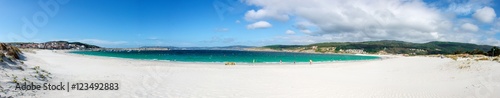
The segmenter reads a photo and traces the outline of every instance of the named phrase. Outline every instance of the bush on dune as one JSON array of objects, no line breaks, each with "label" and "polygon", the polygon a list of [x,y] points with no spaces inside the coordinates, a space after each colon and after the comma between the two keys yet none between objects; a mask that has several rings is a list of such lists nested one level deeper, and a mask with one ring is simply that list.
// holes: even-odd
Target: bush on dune
[{"label": "bush on dune", "polygon": [[0,51],[0,58],[6,57],[5,56],[5,55],[3,51]]},{"label": "bush on dune", "polygon": [[13,51],[9,51],[8,50],[7,55],[13,57],[15,59],[20,59],[19,54]]},{"label": "bush on dune", "polygon": [[225,65],[236,65],[235,62],[226,62]]},{"label": "bush on dune", "polygon": [[476,59],[479,60],[489,60],[489,58],[484,57],[482,58]]},{"label": "bush on dune", "polygon": [[[8,56],[9,56],[15,59],[20,59],[19,55],[21,54],[19,53],[23,53],[22,52],[19,48],[12,46],[10,46],[4,43],[0,43],[0,57],[2,58]],[[8,53],[4,54],[4,52],[5,51]]]},{"label": "bush on dune", "polygon": [[22,51],[18,48],[13,46],[9,46],[8,49],[9,51],[13,51],[17,53],[22,53]]},{"label": "bush on dune", "polygon": [[458,56],[456,55],[446,55],[446,57],[450,58],[456,61],[457,59],[458,61]]},{"label": "bush on dune", "polygon": [[7,50],[7,45],[3,43],[0,43],[0,50]]}]

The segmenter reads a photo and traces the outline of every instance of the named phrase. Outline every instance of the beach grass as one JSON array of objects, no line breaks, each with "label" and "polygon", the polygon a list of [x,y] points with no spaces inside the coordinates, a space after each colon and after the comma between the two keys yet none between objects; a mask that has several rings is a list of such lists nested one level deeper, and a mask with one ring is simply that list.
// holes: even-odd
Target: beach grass
[{"label": "beach grass", "polygon": [[485,57],[481,57],[483,58],[479,58],[476,60],[489,60],[489,58]]},{"label": "beach grass", "polygon": [[447,58],[450,58],[456,61],[458,60],[458,56],[456,55],[446,55]]}]

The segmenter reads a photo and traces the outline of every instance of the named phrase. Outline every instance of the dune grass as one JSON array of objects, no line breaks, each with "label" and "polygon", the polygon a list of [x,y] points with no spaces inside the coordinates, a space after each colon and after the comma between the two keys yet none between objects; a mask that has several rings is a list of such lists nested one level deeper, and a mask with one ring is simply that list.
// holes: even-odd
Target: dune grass
[{"label": "dune grass", "polygon": [[458,56],[456,55],[446,55],[446,57],[452,59],[456,61],[458,60]]},{"label": "dune grass", "polygon": [[489,60],[489,58],[485,57],[481,57],[483,58],[479,58],[476,60]]},{"label": "dune grass", "polygon": [[226,62],[225,65],[236,65],[235,62]]}]

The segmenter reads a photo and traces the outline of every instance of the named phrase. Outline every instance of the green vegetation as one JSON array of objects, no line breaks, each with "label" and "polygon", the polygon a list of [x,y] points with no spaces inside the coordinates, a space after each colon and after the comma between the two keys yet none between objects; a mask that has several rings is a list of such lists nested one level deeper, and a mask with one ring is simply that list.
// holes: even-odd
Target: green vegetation
[{"label": "green vegetation", "polygon": [[276,50],[286,49],[293,48],[308,47],[304,45],[268,45],[270,46],[265,46],[263,47],[268,48]]},{"label": "green vegetation", "polygon": [[[75,42],[66,42],[69,44],[82,45],[86,47],[87,48],[102,48],[100,47],[95,45],[85,44],[87,43]],[[64,42],[66,41],[61,41]]]},{"label": "green vegetation", "polygon": [[12,75],[14,76],[12,82],[14,83],[18,83],[17,78],[17,76]]},{"label": "green vegetation", "polygon": [[488,56],[499,56],[500,54],[500,49],[498,47],[494,47],[492,48],[487,52]]},{"label": "green vegetation", "polygon": [[[425,43],[414,43],[401,41],[387,40],[383,40],[381,41],[377,41],[355,42],[333,42],[319,43],[307,45],[276,45],[264,46],[264,48],[269,48],[275,50],[283,50],[310,49],[314,46],[317,46],[317,49],[328,48],[335,48],[334,52],[339,52],[339,50],[354,49],[361,49],[365,52],[370,53],[375,53],[384,52],[394,54],[412,54],[416,55],[435,54],[465,54],[463,53],[472,54],[479,54],[488,55],[486,54],[498,55],[500,54],[500,49],[495,48],[495,54],[491,53],[493,46],[483,45],[479,45],[466,43],[450,42],[444,42],[436,41]],[[322,51],[314,50],[317,52],[324,52]],[[489,52],[483,52],[487,50]]]}]

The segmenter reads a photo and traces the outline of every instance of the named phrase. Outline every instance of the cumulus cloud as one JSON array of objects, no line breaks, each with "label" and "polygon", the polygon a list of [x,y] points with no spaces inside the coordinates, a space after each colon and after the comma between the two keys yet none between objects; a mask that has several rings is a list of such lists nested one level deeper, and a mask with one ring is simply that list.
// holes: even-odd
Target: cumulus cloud
[{"label": "cumulus cloud", "polygon": [[295,34],[295,32],[291,30],[288,30],[284,33],[287,34],[291,34],[289,35]]},{"label": "cumulus cloud", "polygon": [[278,20],[285,21],[289,19],[288,15],[286,14],[282,14],[278,12],[274,12],[277,10],[269,10],[261,9],[256,11],[254,10],[250,10],[247,12],[246,12],[245,16],[245,20],[249,21],[253,21],[263,19],[270,18]]},{"label": "cumulus cloud", "polygon": [[489,23],[493,22],[494,18],[495,20],[496,14],[493,8],[489,7],[484,7],[481,9],[476,10],[474,14],[473,15],[474,18],[480,21],[485,23]]},{"label": "cumulus cloud", "polygon": [[492,0],[449,0],[447,1],[442,1],[442,3],[449,3],[448,8],[446,8],[446,9],[447,12],[451,12],[460,15],[468,15],[472,14],[475,10],[483,8],[485,6],[490,4]]},{"label": "cumulus cloud", "polygon": [[[461,17],[451,16],[449,15],[461,14],[466,15],[477,9],[481,9],[474,14],[492,14],[487,11],[489,7],[481,8],[486,4],[490,3],[490,1],[484,0],[478,3],[468,1],[464,3],[453,3],[447,8],[432,6],[421,0],[379,0],[375,1],[371,0],[314,0],[305,2],[302,0],[288,0],[284,2],[280,0],[245,0],[247,4],[261,8],[257,10],[251,10],[246,13],[245,17],[246,21],[267,20],[271,19],[280,20],[280,16],[287,17],[282,19],[293,20],[295,29],[296,28],[301,32],[308,34],[305,36],[295,36],[295,38],[303,38],[300,40],[313,40],[308,42],[347,41],[393,40],[398,40],[414,42],[443,41],[471,42],[478,43],[485,43],[484,38],[490,36],[479,35],[479,33],[470,33],[480,31],[481,28],[473,24],[470,24],[475,22],[467,22],[468,24],[461,22],[457,22]],[[458,9],[462,6],[469,6],[465,9]],[[456,30],[466,30],[470,32],[460,32]],[[282,39],[290,38],[292,37],[282,37]],[[487,22],[492,20],[485,19]],[[482,18],[486,16],[480,15]],[[451,12],[456,14],[449,14]]]},{"label": "cumulus cloud", "polygon": [[[437,9],[427,7],[423,2],[418,0],[414,1],[386,0],[379,1],[365,0],[350,0],[346,1],[340,0],[319,0],[304,2],[301,0],[291,0],[284,2],[277,0],[248,0],[247,3],[263,7],[258,11],[256,12],[252,10],[248,12],[258,13],[258,16],[285,16],[289,13],[300,17],[317,26],[320,30],[314,31],[306,29],[302,29],[301,32],[306,33],[317,33],[317,35],[333,34],[352,35],[357,35],[372,39],[393,39],[400,40],[423,41],[435,40],[431,33],[434,32],[441,32],[450,28],[451,23],[443,17]],[[275,4],[281,4],[278,6]],[[258,12],[262,10],[264,12]]]},{"label": "cumulus cloud", "polygon": [[478,26],[475,25],[470,23],[466,23],[462,25],[461,24],[461,28],[466,31],[473,32],[477,32],[479,30]]},{"label": "cumulus cloud", "polygon": [[305,29],[300,31],[303,33],[308,34],[312,34],[313,32],[309,30]]},{"label": "cumulus cloud", "polygon": [[247,29],[261,29],[268,28],[272,27],[272,25],[266,21],[260,21],[247,25]]}]

